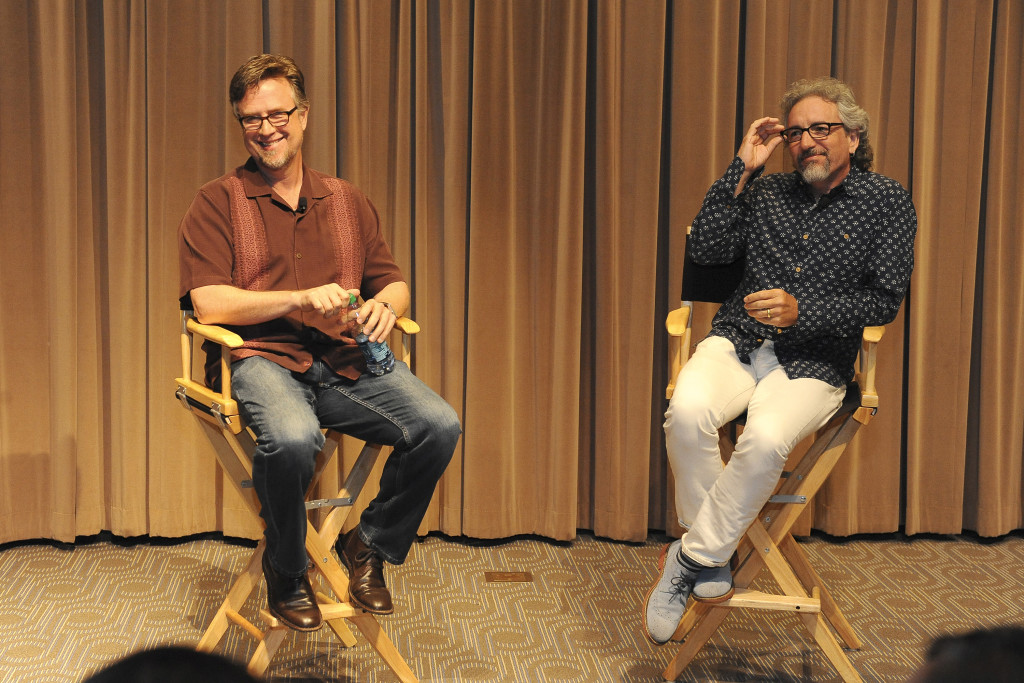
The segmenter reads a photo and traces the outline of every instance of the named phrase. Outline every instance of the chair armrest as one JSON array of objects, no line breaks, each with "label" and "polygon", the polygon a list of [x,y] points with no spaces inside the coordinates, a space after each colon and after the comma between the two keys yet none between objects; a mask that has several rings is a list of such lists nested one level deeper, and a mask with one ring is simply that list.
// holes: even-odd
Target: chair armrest
[{"label": "chair armrest", "polygon": [[399,317],[396,321],[395,325],[403,334],[410,335],[417,334],[421,328],[414,320],[406,317]]},{"label": "chair armrest", "polygon": [[[199,323],[192,310],[182,310],[181,347],[182,375],[176,379],[177,388],[176,396],[188,409],[199,408],[198,414],[206,420],[235,434],[240,433],[242,426],[238,414],[237,402],[231,398],[230,357],[231,350],[243,346],[243,340],[239,335],[219,326]],[[219,392],[208,388],[201,379],[197,380],[193,373],[193,339],[194,335],[213,342],[221,346],[221,388]]]},{"label": "chair armrest", "polygon": [[675,337],[682,336],[687,330],[692,307],[688,304],[684,304],[679,308],[672,311],[667,315],[665,325],[669,335]]},{"label": "chair armrest", "polygon": [[863,332],[861,349],[859,357],[858,370],[856,374],[856,380],[861,390],[861,405],[865,407],[876,408],[880,405],[875,383],[877,354],[877,346],[884,334],[884,327],[878,326],[865,327]]},{"label": "chair armrest", "polygon": [[684,353],[688,353],[690,338],[690,326],[692,310],[692,303],[684,300],[679,308],[672,311],[667,315],[665,324],[669,337],[668,351],[669,355],[669,376],[666,391],[666,398],[670,400],[674,392],[675,382],[684,362]]},{"label": "chair armrest", "polygon": [[244,342],[239,335],[224,328],[219,326],[200,323],[196,318],[188,315],[185,321],[187,330],[203,338],[218,344],[232,349],[242,347]]},{"label": "chair armrest", "polygon": [[[182,374],[176,381],[178,386],[177,397],[187,406],[202,407],[205,411],[205,419],[238,434],[242,427],[238,417],[237,403],[231,396],[231,351],[244,345],[243,339],[237,334],[221,326],[199,323],[192,310],[182,310],[181,346]],[[221,347],[220,391],[215,391],[205,386],[201,379],[196,379],[193,373],[193,336],[213,342]],[[412,361],[407,337],[420,332],[420,326],[411,318],[399,317],[394,326],[402,333],[401,359],[408,364]]]}]

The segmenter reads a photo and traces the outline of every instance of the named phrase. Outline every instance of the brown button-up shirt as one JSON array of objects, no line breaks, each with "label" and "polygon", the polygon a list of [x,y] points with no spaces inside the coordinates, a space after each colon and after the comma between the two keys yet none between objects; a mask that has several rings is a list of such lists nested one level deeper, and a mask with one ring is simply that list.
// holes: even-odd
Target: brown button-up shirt
[{"label": "brown button-up shirt", "polygon": [[[305,212],[294,211],[272,191],[251,159],[246,164],[200,188],[179,226],[180,297],[197,287],[220,284],[261,291],[300,290],[335,282],[347,289],[358,288],[365,299],[372,297],[390,283],[404,281],[381,231],[379,217],[371,202],[353,184],[327,176],[304,166],[300,197],[305,200]],[[356,379],[366,367],[355,344],[351,323],[344,323],[341,315],[327,320],[317,313],[296,312],[258,325],[224,326],[240,334],[246,345],[233,353],[233,360],[255,355],[266,357],[286,368],[301,372],[309,368],[315,358],[323,358],[337,374]],[[208,349],[207,379],[212,382],[218,356]]]}]

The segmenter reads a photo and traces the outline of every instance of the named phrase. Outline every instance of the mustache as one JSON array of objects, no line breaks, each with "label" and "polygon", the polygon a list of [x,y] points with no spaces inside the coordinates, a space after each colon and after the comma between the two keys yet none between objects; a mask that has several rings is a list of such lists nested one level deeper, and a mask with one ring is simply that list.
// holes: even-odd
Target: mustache
[{"label": "mustache", "polygon": [[825,150],[819,149],[811,149],[805,151],[800,154],[799,159],[800,162],[803,162],[808,159],[817,156],[826,156],[827,154]]}]

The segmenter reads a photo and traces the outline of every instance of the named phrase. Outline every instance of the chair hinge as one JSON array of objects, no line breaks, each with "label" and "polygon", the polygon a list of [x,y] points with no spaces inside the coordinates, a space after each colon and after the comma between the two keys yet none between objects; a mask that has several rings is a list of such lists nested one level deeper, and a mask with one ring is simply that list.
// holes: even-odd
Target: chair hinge
[{"label": "chair hinge", "polygon": [[218,422],[225,428],[230,428],[231,419],[222,413],[222,408],[221,404],[215,402],[210,404],[209,409],[210,414],[217,419]]},{"label": "chair hinge", "polygon": [[188,400],[187,393],[184,387],[179,385],[175,392],[175,396],[182,404],[185,408],[191,412],[193,408],[191,404]]},{"label": "chair hinge", "polygon": [[345,507],[352,506],[354,502],[353,497],[349,496],[350,497],[326,499],[320,499],[308,501],[304,504],[307,510],[316,509],[327,507]]},{"label": "chair hinge", "polygon": [[769,503],[784,504],[791,504],[795,503],[804,504],[807,502],[807,496],[803,495],[774,495],[769,498]]},{"label": "chair hinge", "polygon": [[198,408],[216,419],[221,426],[226,429],[230,429],[231,422],[231,418],[223,414],[221,404],[213,402],[208,406],[194,399],[188,397],[185,387],[179,385],[175,391],[175,396],[190,412]]}]

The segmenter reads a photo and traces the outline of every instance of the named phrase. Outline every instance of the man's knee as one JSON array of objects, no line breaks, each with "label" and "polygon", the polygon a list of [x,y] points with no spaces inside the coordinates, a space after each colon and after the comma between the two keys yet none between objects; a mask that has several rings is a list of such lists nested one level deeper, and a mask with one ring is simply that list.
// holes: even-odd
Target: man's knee
[{"label": "man's knee", "polygon": [[748,423],[741,434],[737,444],[737,450],[748,453],[753,457],[763,460],[765,470],[771,472],[784,465],[790,452],[796,445],[793,441],[793,435],[788,433],[777,425],[765,422],[759,423]]},{"label": "man's knee", "polygon": [[436,418],[432,422],[432,426],[438,446],[436,450],[446,454],[445,465],[449,462],[462,434],[461,425],[457,414],[453,408],[441,399]]},{"label": "man's knee", "polygon": [[258,436],[261,451],[268,456],[300,461],[309,460],[322,449],[325,443],[325,438],[318,423],[306,416],[281,416],[271,424],[263,425],[261,432]]},{"label": "man's knee", "polygon": [[667,435],[671,438],[675,434],[686,434],[698,432],[709,434],[717,431],[720,426],[717,422],[714,412],[704,397],[694,392],[676,392],[673,396],[666,411],[664,427]]},{"label": "man's knee", "polygon": [[421,405],[421,412],[417,421],[418,429],[410,435],[412,447],[426,443],[425,453],[433,458],[438,469],[443,470],[450,462],[462,433],[461,425],[456,411],[446,402],[437,395],[435,399]]}]

